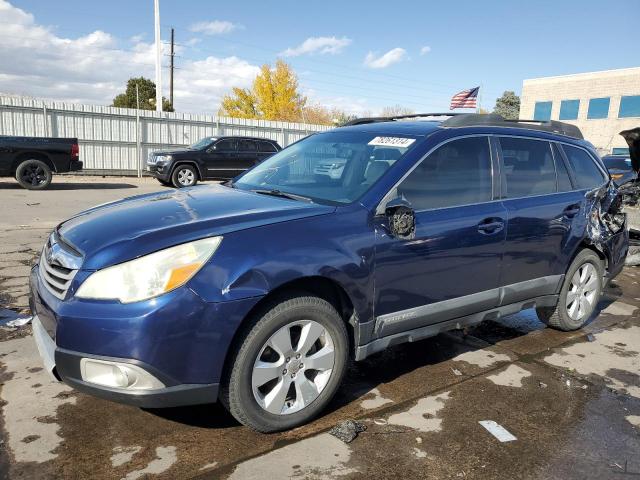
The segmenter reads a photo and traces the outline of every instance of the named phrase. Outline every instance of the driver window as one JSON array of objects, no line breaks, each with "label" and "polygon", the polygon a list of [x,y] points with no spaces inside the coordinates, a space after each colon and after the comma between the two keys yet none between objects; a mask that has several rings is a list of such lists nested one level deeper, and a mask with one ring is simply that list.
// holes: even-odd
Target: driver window
[{"label": "driver window", "polygon": [[224,139],[219,141],[215,144],[215,151],[220,152],[226,152],[235,151],[236,149],[236,142],[233,140],[228,139]]},{"label": "driver window", "polygon": [[492,172],[489,142],[487,137],[468,137],[449,142],[439,147],[418,165],[403,181],[398,187],[398,194],[405,197],[416,211],[472,204],[490,201],[492,197]]}]

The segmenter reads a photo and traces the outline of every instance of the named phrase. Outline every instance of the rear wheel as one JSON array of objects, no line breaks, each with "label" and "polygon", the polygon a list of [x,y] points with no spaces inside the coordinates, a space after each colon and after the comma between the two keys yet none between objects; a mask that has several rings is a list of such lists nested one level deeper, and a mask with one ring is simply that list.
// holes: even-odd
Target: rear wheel
[{"label": "rear wheel", "polygon": [[52,172],[49,166],[41,160],[29,159],[19,164],[16,170],[16,178],[18,182],[23,188],[31,190],[41,190],[46,188],[50,185],[52,178]]},{"label": "rear wheel", "polygon": [[603,287],[604,268],[601,259],[592,251],[586,248],[578,254],[567,272],[559,297],[558,304],[554,307],[541,307],[536,309],[539,319],[550,326],[565,331],[580,329],[589,319],[597,306]]},{"label": "rear wheel", "polygon": [[313,296],[296,296],[271,305],[266,310],[250,327],[232,355],[230,369],[222,384],[221,401],[239,422],[261,432],[271,432],[292,428],[308,422],[318,414],[333,397],[339,386],[345,373],[348,359],[348,338],[345,324],[333,306],[324,300]]},{"label": "rear wheel", "polygon": [[179,188],[188,187],[196,185],[198,177],[197,172],[193,166],[189,165],[178,165],[175,169],[172,175],[172,183],[174,187]]}]

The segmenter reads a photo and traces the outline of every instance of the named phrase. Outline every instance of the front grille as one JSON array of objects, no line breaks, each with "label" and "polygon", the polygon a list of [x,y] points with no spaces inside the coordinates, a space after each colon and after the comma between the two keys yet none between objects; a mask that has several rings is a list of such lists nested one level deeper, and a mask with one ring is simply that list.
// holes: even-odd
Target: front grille
[{"label": "front grille", "polygon": [[42,252],[39,264],[39,274],[41,279],[47,290],[59,299],[64,300],[67,294],[69,288],[77,270],[65,267],[59,264],[56,258],[52,258],[51,252],[53,247],[52,238],[49,239]]}]

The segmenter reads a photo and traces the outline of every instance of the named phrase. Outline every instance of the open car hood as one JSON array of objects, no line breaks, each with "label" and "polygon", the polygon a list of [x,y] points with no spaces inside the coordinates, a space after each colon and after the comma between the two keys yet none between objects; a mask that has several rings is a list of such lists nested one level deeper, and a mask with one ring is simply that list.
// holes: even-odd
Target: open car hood
[{"label": "open car hood", "polygon": [[626,141],[629,146],[630,156],[631,158],[632,168],[637,174],[640,170],[640,127],[635,128],[627,130],[620,132],[620,134]]}]

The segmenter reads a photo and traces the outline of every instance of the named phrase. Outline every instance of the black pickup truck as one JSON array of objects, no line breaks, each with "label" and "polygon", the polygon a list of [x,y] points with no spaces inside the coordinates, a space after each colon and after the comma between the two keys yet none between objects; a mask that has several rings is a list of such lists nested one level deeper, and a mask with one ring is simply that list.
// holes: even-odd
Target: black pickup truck
[{"label": "black pickup truck", "polygon": [[53,173],[59,173],[82,170],[82,163],[79,159],[79,148],[77,139],[70,138],[21,137],[15,136],[0,136],[0,176],[7,177],[15,177],[20,185],[24,188],[32,190],[43,190],[51,183]]}]

